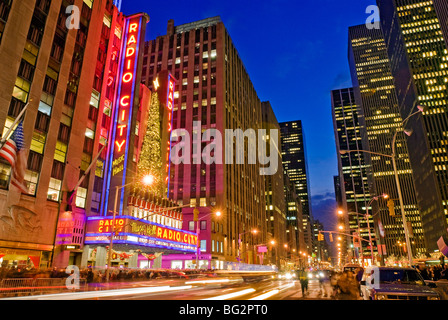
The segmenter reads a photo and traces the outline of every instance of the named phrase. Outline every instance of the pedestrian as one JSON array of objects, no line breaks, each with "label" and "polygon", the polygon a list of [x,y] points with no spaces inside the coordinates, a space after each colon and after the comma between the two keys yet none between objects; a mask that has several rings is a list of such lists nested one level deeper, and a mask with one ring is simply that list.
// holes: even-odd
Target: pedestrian
[{"label": "pedestrian", "polygon": [[94,274],[90,266],[87,271],[86,279],[87,283],[89,283],[93,282],[94,276]]},{"label": "pedestrian", "polygon": [[338,300],[358,300],[359,298],[359,293],[358,284],[356,280],[356,278],[352,272],[347,270],[348,271],[344,271],[338,281],[338,286],[340,291],[338,295]]},{"label": "pedestrian", "polygon": [[305,297],[308,293],[308,276],[306,271],[305,270],[301,270],[300,272],[299,270],[299,278],[301,286],[302,293],[302,297]]},{"label": "pedestrian", "polygon": [[448,270],[446,265],[443,265],[440,275],[440,279],[448,280]]},{"label": "pedestrian", "polygon": [[364,269],[360,267],[360,268],[357,269],[356,277],[357,285],[359,293],[360,295],[361,293],[361,282],[363,277],[364,271]]},{"label": "pedestrian", "polygon": [[340,276],[340,274],[334,271],[333,271],[330,278],[330,282],[332,289],[331,297],[334,298],[337,296],[339,288],[338,287],[338,280]]},{"label": "pedestrian", "polygon": [[420,267],[419,265],[419,270],[424,280],[431,280],[430,275],[428,271],[428,268],[426,266],[422,265]]}]

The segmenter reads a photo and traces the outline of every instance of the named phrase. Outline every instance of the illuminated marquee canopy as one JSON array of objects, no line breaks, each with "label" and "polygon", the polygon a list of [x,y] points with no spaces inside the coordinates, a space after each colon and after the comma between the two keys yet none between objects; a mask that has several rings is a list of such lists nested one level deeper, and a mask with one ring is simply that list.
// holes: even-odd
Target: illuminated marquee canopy
[{"label": "illuminated marquee canopy", "polygon": [[[124,216],[115,220],[116,230],[116,234],[114,237],[114,243],[119,243],[174,250],[188,252],[196,252],[198,241],[198,236],[194,233],[140,220],[133,217]],[[98,217],[91,217],[87,219],[87,224],[85,240],[85,244],[109,244],[111,232],[113,229],[113,219]]]}]

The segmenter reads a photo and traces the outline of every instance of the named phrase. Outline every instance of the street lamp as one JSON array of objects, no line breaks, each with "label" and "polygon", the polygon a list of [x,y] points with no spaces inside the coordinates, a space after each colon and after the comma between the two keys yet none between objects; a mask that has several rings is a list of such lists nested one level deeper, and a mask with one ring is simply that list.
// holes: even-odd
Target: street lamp
[{"label": "street lamp", "polygon": [[[113,243],[113,235],[114,237],[116,231],[115,228],[116,217],[118,200],[118,194],[120,190],[134,184],[136,182],[132,182],[122,186],[116,186],[115,189],[115,198],[113,216],[113,222],[111,230],[110,245],[109,247],[108,260],[106,272],[106,281],[109,281],[111,263]],[[143,179],[142,181],[144,185],[151,185],[154,181],[154,177],[151,175],[146,175]]]},{"label": "street lamp", "polygon": [[[410,136],[414,133],[412,129],[408,130],[406,129],[402,131],[397,130],[394,135],[392,141],[392,155],[388,155],[364,150],[341,150],[339,154],[346,154],[352,152],[363,152],[382,156],[387,157],[392,159],[394,173],[397,189],[399,200],[402,217],[405,236],[408,254],[409,264],[411,267],[413,262],[413,258],[408,227],[406,218],[405,213],[403,199],[401,189],[396,162],[396,140],[398,133],[403,132],[408,136]],[[417,107],[418,111],[410,114],[401,124],[403,125],[408,119],[417,114],[426,112],[428,108],[425,106],[418,105]]]},{"label": "street lamp", "polygon": [[[373,246],[371,234],[370,224],[369,220],[369,215],[368,211],[370,206],[373,202],[374,201],[376,201],[381,197],[385,199],[387,199],[390,197],[386,194],[384,194],[380,196],[376,196],[372,198],[367,206],[366,211],[366,218],[368,227],[369,235],[370,246],[371,250],[371,253],[372,265],[374,261]],[[372,216],[373,218],[373,215]]]},{"label": "street lamp", "polygon": [[[199,226],[200,224],[199,222],[204,220],[211,215],[215,215],[215,216],[219,217],[223,214],[219,211],[215,212],[212,212],[202,217],[201,219],[197,218],[196,221],[197,227],[196,225],[197,235],[197,241],[196,260],[196,269],[199,269],[199,263],[200,247],[200,243],[199,238],[200,230]],[[193,209],[196,211],[197,209],[197,217],[199,216],[199,212],[197,208]]]},{"label": "street lamp", "polygon": [[241,259],[242,245],[242,241],[241,236],[248,233],[257,234],[258,232],[258,230],[257,229],[253,229],[253,230],[241,233],[239,233],[238,240],[238,244],[239,248],[238,253],[238,262],[241,263]]},{"label": "street lamp", "polygon": [[[366,213],[365,215],[357,212],[350,212],[347,214],[355,214],[359,216],[364,216],[366,220],[368,230],[370,247],[372,263],[372,265],[374,261],[373,244],[371,232],[369,214],[369,208],[373,202],[374,201],[375,201],[382,197],[382,198],[386,199],[390,197],[386,194],[382,194],[384,195],[373,197],[368,204],[366,209]],[[361,245],[361,250],[362,248],[362,243]]]}]

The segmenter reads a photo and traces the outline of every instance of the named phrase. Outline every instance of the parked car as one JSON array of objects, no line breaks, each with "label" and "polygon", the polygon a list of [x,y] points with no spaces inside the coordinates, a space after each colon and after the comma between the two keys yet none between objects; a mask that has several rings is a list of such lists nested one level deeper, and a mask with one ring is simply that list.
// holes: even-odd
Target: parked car
[{"label": "parked car", "polygon": [[364,272],[360,287],[361,295],[364,300],[440,300],[439,294],[433,289],[434,285],[430,285],[426,283],[419,273],[419,272],[412,268],[388,267],[368,267]]}]

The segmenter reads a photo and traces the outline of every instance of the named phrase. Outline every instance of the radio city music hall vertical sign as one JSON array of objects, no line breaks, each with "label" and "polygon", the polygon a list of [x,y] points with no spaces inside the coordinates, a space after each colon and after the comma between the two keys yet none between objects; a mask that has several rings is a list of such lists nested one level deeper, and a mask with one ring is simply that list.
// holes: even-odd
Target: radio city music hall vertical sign
[{"label": "radio city music hall vertical sign", "polygon": [[[139,106],[135,103],[138,99],[140,80],[140,73],[142,52],[141,47],[144,42],[145,31],[149,18],[146,14],[137,14],[125,18],[120,56],[119,73],[118,72],[113,115],[113,121],[111,127],[108,154],[108,166],[105,183],[105,189],[103,193],[105,196],[104,214],[113,209],[115,187],[120,187],[126,184],[128,160],[132,158],[133,154],[132,128],[135,124],[135,114],[134,110]],[[125,190],[122,188],[120,193],[117,214],[122,214],[123,202]]]},{"label": "radio city music hall vertical sign", "polygon": [[167,197],[170,197],[169,191],[170,189],[170,179],[171,161],[170,157],[171,145],[171,135],[173,130],[174,94],[176,89],[175,87],[177,81],[168,70],[163,70],[157,74],[157,78],[153,82],[154,90],[158,93],[159,101],[163,109],[162,130],[161,135],[162,151],[165,163],[165,181],[168,192]]},{"label": "radio city music hall vertical sign", "polygon": [[169,140],[167,141],[166,160],[166,172],[167,176],[166,181],[168,193],[167,197],[169,198],[170,187],[171,161],[170,157],[171,143],[171,134],[173,130],[173,110],[174,100],[175,80],[170,73],[169,75],[168,73],[167,90],[166,107],[168,116],[167,127],[166,129],[168,134]]}]

